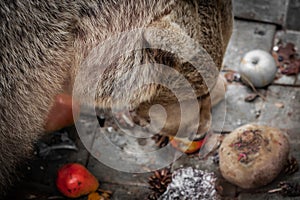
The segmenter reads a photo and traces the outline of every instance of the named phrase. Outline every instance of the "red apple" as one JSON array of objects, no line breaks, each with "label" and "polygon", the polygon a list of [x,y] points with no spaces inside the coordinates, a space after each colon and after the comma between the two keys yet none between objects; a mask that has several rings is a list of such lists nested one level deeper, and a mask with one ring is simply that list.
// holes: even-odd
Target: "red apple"
[{"label": "red apple", "polygon": [[204,139],[203,140],[195,141],[191,141],[187,139],[183,138],[174,137],[170,137],[170,142],[173,147],[182,152],[189,154],[197,152],[201,147],[203,143]]},{"label": "red apple", "polygon": [[56,182],[56,185],[58,189],[61,193],[67,197],[72,198],[76,198],[90,193],[96,191],[99,186],[99,182],[98,181],[83,165],[75,163],[71,163],[65,165],[61,167],[58,171]]}]

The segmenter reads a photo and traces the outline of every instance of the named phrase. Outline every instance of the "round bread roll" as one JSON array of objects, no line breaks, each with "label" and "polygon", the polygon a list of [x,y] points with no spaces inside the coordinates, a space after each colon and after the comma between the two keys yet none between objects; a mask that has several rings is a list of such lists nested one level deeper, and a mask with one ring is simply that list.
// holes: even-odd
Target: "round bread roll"
[{"label": "round bread roll", "polygon": [[271,127],[252,124],[247,124],[235,130],[225,137],[219,149],[220,163],[220,170],[224,178],[230,182],[244,189],[259,187],[268,184],[277,177],[288,159],[289,151],[289,142],[285,134],[279,130]]}]

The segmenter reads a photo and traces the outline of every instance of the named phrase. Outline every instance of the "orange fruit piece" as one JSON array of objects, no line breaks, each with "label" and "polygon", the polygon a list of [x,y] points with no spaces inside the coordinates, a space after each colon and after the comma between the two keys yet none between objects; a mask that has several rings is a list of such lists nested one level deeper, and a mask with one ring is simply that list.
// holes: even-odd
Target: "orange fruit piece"
[{"label": "orange fruit piece", "polygon": [[88,200],[105,200],[104,197],[103,197],[97,192],[93,192],[88,195]]},{"label": "orange fruit piece", "polygon": [[180,151],[185,153],[190,154],[194,153],[200,150],[204,141],[204,139],[197,141],[190,141],[189,139],[183,138],[174,137],[170,137],[170,144],[176,149]]}]

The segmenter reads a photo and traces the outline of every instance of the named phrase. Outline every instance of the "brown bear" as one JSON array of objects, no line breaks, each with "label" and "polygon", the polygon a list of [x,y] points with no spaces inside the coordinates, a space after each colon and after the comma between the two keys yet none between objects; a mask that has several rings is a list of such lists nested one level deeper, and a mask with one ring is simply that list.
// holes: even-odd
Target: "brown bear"
[{"label": "brown bear", "polygon": [[[100,44],[111,36],[116,34],[137,29],[157,28],[171,32],[177,32],[192,39],[198,45],[204,48],[220,70],[224,53],[231,34],[232,27],[231,0],[225,0],[96,0],[68,0],[64,1],[56,0],[9,0],[0,1],[0,99],[0,118],[1,122],[0,135],[1,144],[0,149],[0,190],[3,194],[6,187],[11,184],[16,165],[31,155],[33,143],[45,132],[45,126],[49,112],[55,103],[54,99],[60,93],[71,94],[79,68],[92,49]],[[170,45],[175,44],[183,51],[194,48],[189,48],[190,44],[176,37],[164,37],[164,33],[159,33],[153,38],[144,32],[143,40],[150,48],[139,50],[117,59],[104,73],[102,80],[97,87],[95,102],[97,106],[107,108],[111,107],[110,96],[115,83],[121,85],[120,79],[131,81],[128,85],[148,79],[147,75],[140,74],[133,79],[128,77],[126,72],[129,68],[133,72],[140,69],[136,65],[154,62],[172,67],[185,77],[191,84],[199,101],[200,121],[198,131],[200,135],[209,129],[210,113],[210,104],[208,88],[202,79],[216,79],[216,76],[209,78],[210,73],[197,74],[193,65],[174,53],[158,49],[151,49],[152,42],[163,40]],[[135,109],[140,118],[149,118],[148,113],[149,107],[154,104],[160,104],[165,107],[168,117],[161,133],[174,135],[179,123],[175,113],[179,112],[179,104],[188,104],[189,97],[183,98],[184,102],[179,102],[174,94],[165,87],[155,84],[151,84],[136,94],[128,95],[131,99],[131,109]],[[192,127],[192,119],[186,118],[183,123],[187,127]],[[85,95],[86,88],[79,88],[79,100]],[[175,80],[170,83],[175,87],[180,87],[180,83]],[[95,83],[91,81],[81,87]],[[119,93],[125,92],[119,89]],[[122,97],[119,103],[122,105]]]}]

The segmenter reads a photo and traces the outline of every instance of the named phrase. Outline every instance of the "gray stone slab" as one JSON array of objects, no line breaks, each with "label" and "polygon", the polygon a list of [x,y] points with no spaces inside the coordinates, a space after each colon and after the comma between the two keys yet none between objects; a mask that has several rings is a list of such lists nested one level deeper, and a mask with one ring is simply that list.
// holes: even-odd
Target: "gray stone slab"
[{"label": "gray stone slab", "polygon": [[91,120],[89,119],[91,119],[90,115],[83,115],[79,117],[78,121],[81,121],[81,123],[85,123],[86,125],[84,130],[82,127],[75,125],[73,131],[76,132],[77,141],[77,145],[79,149],[77,153],[69,157],[70,160],[73,160],[73,162],[77,162],[81,163],[85,165],[88,161],[89,155],[89,153],[87,149],[92,145],[94,137],[94,131],[97,126],[98,126],[98,122]]},{"label": "gray stone slab", "polygon": [[[216,106],[212,110],[212,130],[216,132],[230,132],[235,129],[245,124],[257,122],[257,111],[258,113],[263,102],[261,98],[257,98],[254,102],[246,102],[244,99],[252,92],[248,87],[238,83],[232,83],[228,85],[227,90],[225,96],[225,100]],[[265,91],[261,91],[262,93]]]},{"label": "gray stone slab", "polygon": [[289,4],[288,9],[286,21],[286,27],[289,29],[295,30],[299,30],[300,32],[300,25],[299,21],[300,17],[300,11],[299,13],[300,7],[300,1],[298,0],[289,0]]},{"label": "gray stone slab", "polygon": [[211,156],[206,159],[200,159],[198,155],[197,154],[191,155],[184,154],[177,160],[172,164],[172,171],[179,169],[179,168],[192,167],[196,169],[204,170],[206,171],[213,172],[219,175],[218,169],[218,165],[213,163],[212,157]]},{"label": "gray stone slab", "polygon": [[212,154],[213,156],[218,150],[218,148],[224,136],[222,134],[218,134],[211,131],[207,134],[207,135],[201,148],[199,152],[198,153],[190,154],[182,154],[178,159],[173,162],[171,169],[173,171],[180,168],[185,167],[192,167],[196,169],[204,170],[218,174],[219,174],[218,168],[218,164],[214,163]]},{"label": "gray stone slab", "polygon": [[100,128],[96,130],[95,137],[91,151],[91,154],[99,160],[109,166],[120,171],[123,171],[137,173],[147,172],[160,168],[167,166],[174,160],[172,156],[175,156],[176,151],[169,145],[161,149],[157,148],[153,139],[151,139],[152,133],[146,131],[135,130],[133,129],[113,130],[109,128]]},{"label": "gray stone slab", "polygon": [[104,182],[108,184],[118,184],[123,185],[140,186],[147,187],[148,185],[148,177],[152,174],[150,173],[128,173],[117,170],[114,169],[105,165],[94,158],[91,157],[88,164],[87,168],[97,177],[100,182]]},{"label": "gray stone slab", "polygon": [[[228,46],[223,62],[224,68],[230,69],[237,70],[241,60],[245,53],[252,50],[257,49],[261,49],[270,52],[272,45],[276,27],[273,25],[254,22],[250,22],[238,20],[234,20],[234,26],[233,33]],[[242,1],[245,2],[250,2],[248,1]]]},{"label": "gray stone slab", "polygon": [[[300,163],[300,129],[298,128],[293,128],[295,129],[291,129],[287,130],[287,132],[289,136],[290,146],[290,156],[294,157],[297,161],[299,165]],[[300,170],[297,171],[297,172],[289,176],[284,177],[284,180],[287,181],[296,182],[300,183]]]},{"label": "gray stone slab", "polygon": [[258,193],[243,193],[239,195],[238,200],[284,200],[299,200],[299,197],[284,197],[278,194],[274,194],[262,193],[264,194]]},{"label": "gray stone slab", "polygon": [[233,2],[234,14],[236,17],[253,20],[272,23],[282,25],[284,25],[287,11],[288,1],[289,0],[278,0],[274,1],[264,0],[253,0],[249,1],[241,0],[234,0]]},{"label": "gray stone slab", "polygon": [[95,116],[93,116],[93,111],[89,112],[86,108],[86,112],[80,117],[81,123],[78,123],[78,130],[82,138],[83,142],[87,144],[87,147],[91,155],[88,161],[87,168],[98,178],[100,182],[104,182],[108,184],[115,184],[139,186],[147,186],[147,181],[150,174],[148,173],[133,173],[140,170],[139,169],[144,167],[146,172],[148,164],[152,162],[150,157],[149,159],[142,157],[138,161],[136,157],[129,157],[128,154],[137,152],[150,151],[155,151],[156,147],[153,140],[147,137],[142,144],[138,140],[138,135],[134,136],[130,133],[125,133],[120,130],[115,130],[111,127],[100,128],[97,120]]},{"label": "gray stone slab", "polygon": [[298,51],[300,50],[300,31],[293,31],[289,30],[285,31],[280,30],[282,31],[277,31],[275,35],[275,39],[274,42],[276,42],[280,41],[284,43],[286,43],[290,42],[294,44]]},{"label": "gray stone slab", "polygon": [[97,128],[95,134],[96,134],[90,153],[94,156],[90,158],[87,166],[89,170],[98,177],[100,181],[108,182],[109,183],[131,185],[146,186],[149,175],[153,171],[170,165],[174,161],[174,157],[177,151],[169,145],[166,147],[159,149],[155,144],[154,140],[149,137],[153,136],[149,133],[148,138],[141,138],[145,132],[141,132],[141,130],[132,130],[128,131],[114,130],[111,128]]},{"label": "gray stone slab", "polygon": [[114,184],[108,183],[110,184],[104,183],[100,183],[100,188],[112,191],[112,193],[111,200],[138,200],[147,199],[148,196],[151,192],[151,190],[147,187],[134,186],[126,185]]},{"label": "gray stone slab", "polygon": [[[300,145],[299,140],[297,144],[295,143],[291,143],[291,153],[290,151],[291,156],[293,156],[297,161],[299,165],[300,163],[299,163],[300,161],[300,156],[299,147]],[[300,170],[297,171],[297,172],[289,176],[284,177],[284,180],[290,182],[288,181],[292,182],[296,182],[300,183]]]},{"label": "gray stone slab", "polygon": [[262,108],[260,117],[259,118],[259,123],[264,124],[282,129],[288,130],[293,129],[299,129],[300,127],[300,88],[295,87],[273,86],[269,86],[267,93],[267,98]]},{"label": "gray stone slab", "polygon": [[[300,32],[296,31],[292,31],[288,30],[289,31],[277,31],[275,37],[275,41],[274,39],[275,44],[274,45],[276,45],[276,43],[280,41],[284,44],[288,43],[292,43],[296,45],[295,46],[298,52],[300,52]],[[277,84],[290,85],[300,85],[300,74],[298,74],[298,76],[297,80],[295,75],[291,76],[282,75],[277,78],[279,79],[277,79],[273,82]],[[300,17],[296,19],[298,20]],[[300,13],[299,11],[298,13]],[[298,24],[300,24],[299,22]]]},{"label": "gray stone slab", "polygon": [[300,74],[297,75],[297,79],[295,75],[289,76],[280,74],[280,76],[278,76],[278,78],[274,80],[273,84],[286,85],[291,86],[295,85],[300,86]]}]

